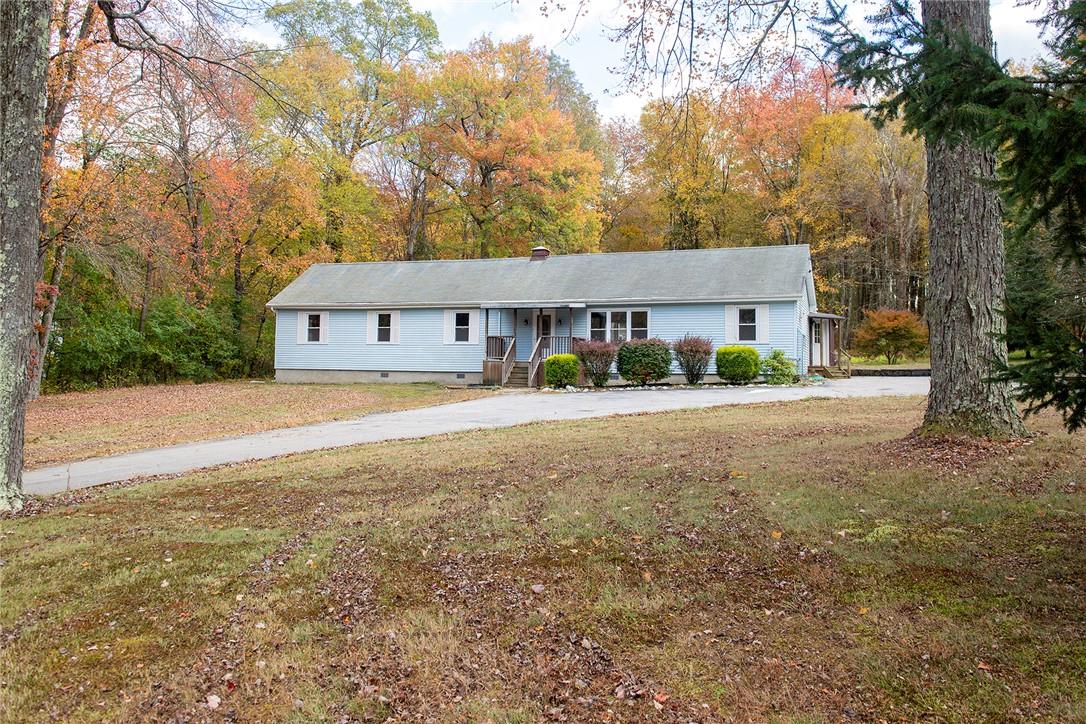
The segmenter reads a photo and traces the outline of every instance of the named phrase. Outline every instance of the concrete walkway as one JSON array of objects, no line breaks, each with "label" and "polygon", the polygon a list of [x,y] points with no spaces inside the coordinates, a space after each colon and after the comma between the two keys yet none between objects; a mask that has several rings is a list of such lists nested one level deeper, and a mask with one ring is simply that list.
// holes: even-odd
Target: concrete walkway
[{"label": "concrete walkway", "polygon": [[507,427],[530,422],[581,419],[613,415],[812,398],[868,397],[894,395],[925,395],[928,391],[929,378],[868,377],[829,381],[814,387],[760,387],[657,390],[616,390],[594,393],[507,393],[446,405],[364,416],[359,418],[146,450],[26,471],[23,475],[25,493],[48,494],[142,477],[178,474],[216,465],[277,457],[283,455],[395,439],[412,438],[477,429]]}]

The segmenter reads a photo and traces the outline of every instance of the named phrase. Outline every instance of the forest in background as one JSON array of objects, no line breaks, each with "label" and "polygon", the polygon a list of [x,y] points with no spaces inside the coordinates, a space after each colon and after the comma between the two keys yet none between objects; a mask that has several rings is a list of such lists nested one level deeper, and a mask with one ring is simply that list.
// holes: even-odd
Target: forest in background
[{"label": "forest in background", "polygon": [[[183,68],[117,47],[93,1],[57,0],[52,24],[41,242],[44,276],[38,290],[38,334],[45,390],[158,381],[265,375],[272,369],[273,320],[264,303],[309,264],[325,261],[498,257],[523,254],[538,243],[562,253],[808,243],[813,251],[821,307],[858,321],[866,308],[891,307],[923,313],[927,239],[923,142],[891,123],[878,129],[851,107],[856,99],[832,83],[832,69],[793,61],[718,94],[700,92],[648,104],[639,119],[602,120],[569,64],[526,38],[507,43],[481,37],[464,50],[444,50],[431,16],[413,11],[405,0],[298,0],[270,5],[265,14],[284,42],[278,50],[230,41],[230,17],[190,23],[167,3],[143,20],[161,35],[196,51]],[[247,75],[198,59],[203,55],[244,61]]]}]

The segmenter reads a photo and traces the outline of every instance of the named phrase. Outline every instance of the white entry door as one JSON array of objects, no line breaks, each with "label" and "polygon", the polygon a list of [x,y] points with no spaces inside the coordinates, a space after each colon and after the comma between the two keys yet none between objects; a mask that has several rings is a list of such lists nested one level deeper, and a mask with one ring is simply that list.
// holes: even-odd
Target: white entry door
[{"label": "white entry door", "polygon": [[823,341],[823,328],[824,320],[814,320],[811,330],[811,363],[815,366],[825,366],[826,362],[824,358]]}]

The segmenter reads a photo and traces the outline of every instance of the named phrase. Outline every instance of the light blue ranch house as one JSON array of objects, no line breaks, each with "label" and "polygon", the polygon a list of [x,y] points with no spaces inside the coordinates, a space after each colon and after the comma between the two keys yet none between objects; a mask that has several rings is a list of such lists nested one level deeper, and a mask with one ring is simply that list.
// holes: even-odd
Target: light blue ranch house
[{"label": "light blue ranch house", "polygon": [[[541,246],[522,258],[317,264],[310,267],[267,304],[276,314],[275,357],[276,379],[281,382],[438,382],[448,384],[529,385],[541,382],[543,359],[552,354],[570,352],[578,339],[618,341],[654,337],[673,342],[688,334],[710,338],[715,345],[744,344],[755,347],[764,358],[777,348],[794,360],[801,374],[838,365],[835,339],[840,317],[818,313],[810,253],[806,245],[695,250],[553,255]],[[676,365],[671,382],[682,382]]]}]

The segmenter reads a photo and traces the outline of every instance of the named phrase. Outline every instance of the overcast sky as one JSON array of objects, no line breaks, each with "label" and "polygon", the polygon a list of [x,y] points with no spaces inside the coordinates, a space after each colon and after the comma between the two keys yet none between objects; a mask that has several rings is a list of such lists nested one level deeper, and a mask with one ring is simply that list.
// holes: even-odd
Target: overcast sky
[{"label": "overcast sky", "polygon": [[[654,95],[650,91],[640,95],[622,92],[620,79],[610,70],[621,62],[621,45],[609,40],[605,31],[621,6],[619,0],[588,0],[586,16],[578,20],[574,34],[568,34],[569,17],[547,19],[539,11],[539,0],[409,0],[416,9],[430,12],[438,26],[443,46],[448,49],[462,49],[479,36],[487,34],[498,40],[510,40],[529,34],[538,45],[548,48],[568,60],[586,89],[597,101],[600,113],[606,119],[626,116],[636,120],[644,103]],[[1037,56],[1042,50],[1036,25],[1030,22],[1041,14],[1036,5],[1019,6],[1020,0],[992,0],[992,25],[1000,60],[1027,60]],[[265,23],[244,29],[243,34],[273,46],[278,44],[272,29]],[[850,15],[857,19],[872,13],[883,0],[852,0],[848,3]],[[576,0],[566,0],[566,5],[576,5]]]},{"label": "overcast sky", "polygon": [[[537,43],[551,49],[569,61],[587,90],[597,99],[601,115],[610,118],[624,115],[636,119],[646,98],[619,92],[619,79],[609,70],[621,61],[621,47],[606,38],[605,28],[620,6],[616,0],[590,0],[587,16],[578,21],[575,34],[567,39],[568,19],[550,20],[540,14],[538,0],[409,0],[416,9],[429,11],[436,21],[444,47],[452,49],[464,48],[472,39],[486,33],[501,41],[531,34]],[[1037,7],[1019,7],[1016,0],[992,0],[993,31],[1000,59],[1029,59],[1042,52],[1037,27],[1029,22],[1041,14]],[[849,2],[850,14],[863,16],[873,12],[875,2]]]}]

